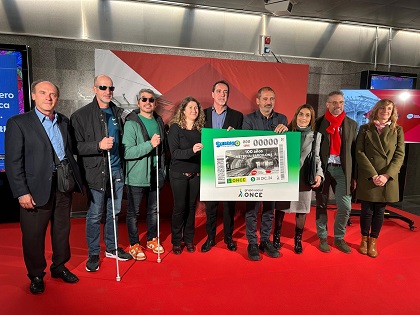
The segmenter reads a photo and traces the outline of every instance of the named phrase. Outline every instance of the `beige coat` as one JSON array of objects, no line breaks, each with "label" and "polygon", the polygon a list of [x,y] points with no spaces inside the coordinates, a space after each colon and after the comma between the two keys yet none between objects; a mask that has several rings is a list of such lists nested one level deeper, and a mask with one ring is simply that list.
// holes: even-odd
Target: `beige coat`
[{"label": "beige coat", "polygon": [[[360,200],[374,202],[397,202],[399,199],[399,194],[398,175],[404,159],[404,136],[402,128],[398,125],[396,133],[387,126],[385,127],[380,136],[373,124],[369,127],[367,124],[361,126],[356,142],[357,182],[356,197]],[[376,175],[381,175],[387,173],[390,177],[387,183],[381,187],[375,185],[371,178]]]}]

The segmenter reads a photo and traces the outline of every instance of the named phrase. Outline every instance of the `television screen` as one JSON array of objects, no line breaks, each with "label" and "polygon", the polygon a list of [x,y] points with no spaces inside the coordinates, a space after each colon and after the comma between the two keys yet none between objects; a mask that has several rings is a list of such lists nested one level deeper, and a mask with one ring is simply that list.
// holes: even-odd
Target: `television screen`
[{"label": "television screen", "polygon": [[420,143],[420,90],[342,90],[344,94],[346,114],[357,122],[359,127],[368,122],[369,113],[377,101],[381,99],[391,99],[397,107],[399,117],[397,123],[403,127],[405,139],[405,143]]},{"label": "television screen", "polygon": [[360,89],[377,89],[381,90],[390,89],[415,89],[416,87],[417,75],[415,74],[394,72],[376,71],[368,70],[361,73]]},{"label": "television screen", "polygon": [[4,136],[7,120],[14,115],[23,113],[30,108],[29,84],[30,76],[29,47],[22,45],[0,45],[0,171],[4,172],[4,158],[5,154],[4,143]]}]

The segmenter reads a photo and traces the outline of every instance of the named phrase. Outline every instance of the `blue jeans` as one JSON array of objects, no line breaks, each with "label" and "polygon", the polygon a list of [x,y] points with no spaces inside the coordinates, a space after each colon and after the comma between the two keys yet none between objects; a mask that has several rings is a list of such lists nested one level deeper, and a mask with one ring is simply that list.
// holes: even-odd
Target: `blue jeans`
[{"label": "blue jeans", "polygon": [[139,243],[138,224],[137,217],[138,219],[140,205],[143,195],[147,195],[146,217],[147,231],[146,236],[148,241],[152,240],[153,238],[157,237],[157,191],[156,187],[143,187],[133,186],[127,185],[127,193],[128,203],[127,216],[126,220],[130,245],[135,245],[133,244]]},{"label": "blue jeans", "polygon": [[[258,244],[257,231],[257,219],[259,210],[261,203],[260,201],[247,201],[246,204],[245,222],[246,224],[246,236],[249,244]],[[269,240],[272,228],[272,223],[274,215],[274,211],[275,201],[262,201],[263,207],[261,216],[260,237],[261,242],[267,241]]]},{"label": "blue jeans", "polygon": [[[110,188],[105,191],[100,191],[89,188],[90,197],[89,206],[86,217],[86,237],[88,248],[88,255],[100,255],[100,229],[102,213],[105,203],[106,205],[106,217],[104,231],[104,241],[106,246],[106,250],[110,251],[115,249],[115,245],[116,241],[114,236],[112,198]],[[118,235],[118,215],[121,209],[121,204],[123,193],[124,182],[122,169],[112,170],[112,174],[114,194],[115,221],[116,227],[115,235]]]}]

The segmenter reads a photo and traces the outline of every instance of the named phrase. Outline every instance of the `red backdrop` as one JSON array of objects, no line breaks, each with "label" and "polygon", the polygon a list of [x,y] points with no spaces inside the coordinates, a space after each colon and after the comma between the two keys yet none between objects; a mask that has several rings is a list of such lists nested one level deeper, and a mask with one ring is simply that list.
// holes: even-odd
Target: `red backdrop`
[{"label": "red backdrop", "polygon": [[193,96],[200,101],[204,108],[212,105],[211,91],[213,83],[222,79],[227,81],[230,86],[229,106],[246,114],[258,109],[255,100],[258,89],[264,86],[271,86],[276,93],[276,105],[275,110],[284,114],[291,120],[297,107],[306,102],[307,86],[309,69],[308,65],[289,64],[208,58],[152,54],[122,51],[112,51],[115,55],[142,77],[146,81],[162,93],[162,99],[159,111],[166,122],[183,98],[189,95]]}]

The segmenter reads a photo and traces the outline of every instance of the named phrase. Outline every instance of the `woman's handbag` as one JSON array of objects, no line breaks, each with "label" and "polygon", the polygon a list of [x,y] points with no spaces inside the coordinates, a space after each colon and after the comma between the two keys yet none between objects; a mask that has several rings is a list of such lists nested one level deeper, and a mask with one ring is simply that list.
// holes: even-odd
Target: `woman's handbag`
[{"label": "woman's handbag", "polygon": [[302,169],[305,183],[309,186],[311,186],[315,184],[316,183],[317,165],[315,157],[316,157],[315,148],[316,146],[317,132],[314,132],[313,136],[312,147],[310,152],[306,157],[303,164]]}]

